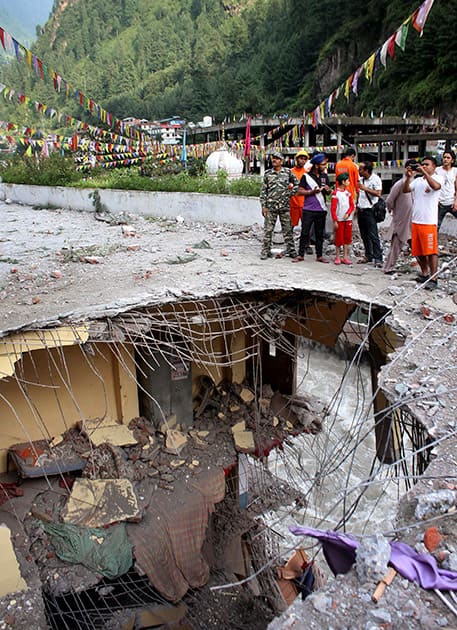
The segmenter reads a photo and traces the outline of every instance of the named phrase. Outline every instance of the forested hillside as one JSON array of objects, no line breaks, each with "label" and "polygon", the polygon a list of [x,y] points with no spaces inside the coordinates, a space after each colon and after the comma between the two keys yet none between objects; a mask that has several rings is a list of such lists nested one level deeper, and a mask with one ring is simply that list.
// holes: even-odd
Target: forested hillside
[{"label": "forested hillside", "polygon": [[[206,113],[219,119],[244,112],[269,114],[280,113],[299,114],[314,107],[335,88],[385,40],[420,3],[412,0],[368,0],[358,7],[347,0],[203,0],[65,0],[54,4],[54,13],[33,48],[34,53],[87,95],[120,118],[131,115],[151,119],[178,114],[190,120],[199,120]],[[452,115],[457,101],[457,45],[454,32],[457,21],[457,2],[453,0],[436,0],[422,38],[410,28],[405,53],[398,48],[394,59],[389,59],[386,70],[376,73],[373,84],[361,79],[359,98],[341,99],[336,108],[341,114],[370,109],[394,114],[431,112]],[[82,118],[84,114],[75,102],[55,94],[51,81],[42,81],[20,63],[5,71],[2,81],[42,102]]]}]

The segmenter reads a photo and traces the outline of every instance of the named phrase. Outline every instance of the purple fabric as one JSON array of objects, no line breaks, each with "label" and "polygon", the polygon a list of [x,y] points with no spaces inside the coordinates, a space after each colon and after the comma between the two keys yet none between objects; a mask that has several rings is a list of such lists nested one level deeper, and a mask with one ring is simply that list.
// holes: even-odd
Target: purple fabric
[{"label": "purple fabric", "polygon": [[[390,564],[403,577],[418,584],[425,589],[453,590],[457,592],[457,572],[438,568],[435,558],[429,554],[420,554],[404,542],[390,542],[391,551]],[[329,566],[335,575],[341,573],[346,573],[355,561],[356,551],[359,543],[352,535],[296,526],[290,526],[290,531],[295,535],[310,536],[317,539],[322,543],[324,555]]]}]

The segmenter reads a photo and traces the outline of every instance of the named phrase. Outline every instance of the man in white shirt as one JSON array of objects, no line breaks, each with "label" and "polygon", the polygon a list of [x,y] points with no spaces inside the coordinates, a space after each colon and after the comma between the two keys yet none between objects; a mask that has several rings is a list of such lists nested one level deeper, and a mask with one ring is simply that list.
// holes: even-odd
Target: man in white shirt
[{"label": "man in white shirt", "polygon": [[366,161],[359,165],[359,194],[357,202],[357,217],[360,234],[364,245],[365,255],[358,263],[362,263],[373,262],[375,267],[382,267],[383,254],[379,237],[378,228],[373,210],[373,206],[382,194],[382,182],[379,176],[373,173],[373,163]]},{"label": "man in white shirt", "polygon": [[[438,264],[438,205],[441,189],[444,182],[442,176],[436,173],[436,160],[432,157],[425,157],[419,165],[413,170],[409,164],[405,171],[405,180],[403,186],[403,193],[412,192],[413,207],[412,211],[411,248],[412,255],[417,258],[421,271],[417,278],[418,282],[426,282],[426,289],[435,289],[438,285],[436,275]],[[416,173],[422,176],[413,179]]]},{"label": "man in white shirt", "polygon": [[455,153],[451,150],[445,150],[442,157],[442,165],[436,169],[436,173],[443,177],[444,183],[440,191],[438,210],[438,231],[440,230],[441,224],[446,214],[449,213],[457,219],[457,168],[454,166],[456,158]]}]

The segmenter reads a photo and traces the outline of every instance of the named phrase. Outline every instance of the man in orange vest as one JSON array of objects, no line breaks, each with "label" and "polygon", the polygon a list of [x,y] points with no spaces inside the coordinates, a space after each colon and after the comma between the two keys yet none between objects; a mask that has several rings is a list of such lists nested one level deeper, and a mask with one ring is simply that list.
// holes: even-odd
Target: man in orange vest
[{"label": "man in orange vest", "polygon": [[[309,154],[304,150],[299,150],[295,156],[295,166],[290,170],[294,174],[298,181],[300,181],[303,175],[310,170],[307,163],[309,159]],[[301,220],[304,201],[304,197],[302,196],[294,195],[290,197],[290,208],[291,222],[293,227],[297,226]]]},{"label": "man in orange vest", "polygon": [[348,147],[345,152],[343,159],[337,162],[335,168],[335,179],[342,173],[347,173],[349,177],[349,182],[348,189],[355,203],[359,192],[359,170],[355,162],[356,152],[352,147]]}]

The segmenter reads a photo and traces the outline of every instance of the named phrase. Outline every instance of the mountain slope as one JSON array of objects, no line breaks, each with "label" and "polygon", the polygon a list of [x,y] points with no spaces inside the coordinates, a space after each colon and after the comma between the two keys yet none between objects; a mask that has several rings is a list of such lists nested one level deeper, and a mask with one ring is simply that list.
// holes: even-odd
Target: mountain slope
[{"label": "mountain slope", "polygon": [[[219,119],[244,112],[271,114],[285,112],[296,114],[313,108],[335,88],[383,42],[419,4],[410,0],[366,0],[363,10],[355,13],[353,2],[320,0],[126,0],[61,0],[33,49],[39,57],[87,95],[120,118],[130,115],[148,118],[156,118],[179,114],[193,121],[208,113]],[[371,85],[361,79],[360,98],[337,102],[337,111],[351,113],[374,108],[390,113],[430,113],[434,107],[452,116],[457,98],[456,44],[452,28],[445,27],[457,20],[457,3],[453,0],[441,0],[433,7],[422,38],[410,28],[405,54],[397,48],[396,59],[389,61],[387,70],[379,73]],[[28,74],[24,65],[8,69],[3,80],[37,99],[81,118],[86,117],[76,104],[56,95],[52,87]]]},{"label": "mountain slope", "polygon": [[0,25],[5,29],[14,37],[26,45],[30,45],[36,38],[36,27],[39,25],[44,25],[50,15],[53,5],[53,0],[20,0],[20,2],[13,2],[10,0],[0,0]]}]

